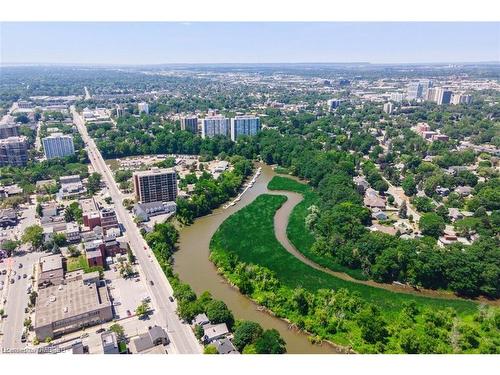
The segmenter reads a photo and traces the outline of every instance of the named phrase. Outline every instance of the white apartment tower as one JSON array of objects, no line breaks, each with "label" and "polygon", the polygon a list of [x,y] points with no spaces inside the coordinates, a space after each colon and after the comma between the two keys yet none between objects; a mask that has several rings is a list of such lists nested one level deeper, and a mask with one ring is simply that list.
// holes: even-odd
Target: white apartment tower
[{"label": "white apartment tower", "polygon": [[69,156],[75,154],[73,139],[72,135],[65,135],[61,133],[55,133],[47,137],[42,140],[43,142],[44,152],[47,159],[59,158]]},{"label": "white apartment tower", "polygon": [[251,116],[247,115],[245,116],[237,116],[231,119],[231,140],[236,141],[238,137],[243,135],[252,136],[256,135],[261,129],[260,118],[256,116]]},{"label": "white apartment tower", "polygon": [[194,134],[198,134],[198,118],[195,116],[190,116],[186,117],[182,117],[181,120],[181,130],[189,131],[190,132]]},{"label": "white apartment tower", "polygon": [[383,111],[388,114],[391,114],[393,112],[394,108],[394,107],[393,103],[389,102],[388,102],[386,103],[385,103],[383,107]]},{"label": "white apartment tower", "polygon": [[209,138],[217,136],[217,135],[228,136],[230,135],[230,120],[222,115],[213,116],[207,117],[202,120],[202,138]]},{"label": "white apartment tower", "polygon": [[148,103],[144,102],[140,102],[142,103],[138,103],[138,110],[140,115],[143,112],[147,114],[149,114],[149,108]]}]

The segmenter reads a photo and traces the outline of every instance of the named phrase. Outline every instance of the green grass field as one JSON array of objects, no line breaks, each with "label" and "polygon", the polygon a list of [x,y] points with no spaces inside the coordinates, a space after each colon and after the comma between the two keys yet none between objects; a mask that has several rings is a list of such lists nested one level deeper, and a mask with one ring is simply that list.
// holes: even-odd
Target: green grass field
[{"label": "green grass field", "polygon": [[285,177],[275,176],[268,184],[268,190],[282,190],[295,192],[303,195],[304,199],[294,208],[290,216],[289,223],[287,229],[287,235],[289,239],[298,251],[311,260],[322,266],[337,272],[343,272],[354,278],[361,280],[369,279],[359,270],[354,270],[337,263],[335,260],[330,257],[321,255],[311,251],[312,246],[315,240],[313,235],[305,226],[305,219],[308,214],[308,208],[312,205],[318,205],[319,197],[308,185],[300,183],[290,178]]},{"label": "green grass field", "polygon": [[[422,307],[441,308],[452,307],[461,315],[469,314],[475,311],[477,307],[476,303],[460,300],[449,300],[430,298],[398,293],[346,281],[312,268],[302,262],[286,251],[275,237],[273,220],[275,213],[286,200],[286,196],[274,195],[261,195],[252,203],[231,216],[220,226],[212,239],[210,247],[219,249],[236,254],[241,261],[260,265],[274,271],[278,279],[284,284],[292,288],[303,287],[313,292],[321,288],[331,288],[335,289],[344,288],[357,293],[363,298],[370,301],[380,307],[386,316],[399,311],[403,302],[413,300]],[[283,189],[284,184],[280,183],[279,188]],[[301,236],[306,237],[302,231]]]},{"label": "green grass field", "polygon": [[84,254],[82,254],[77,257],[71,257],[67,258],[67,272],[75,271],[80,269],[87,270],[89,267],[87,260]]}]

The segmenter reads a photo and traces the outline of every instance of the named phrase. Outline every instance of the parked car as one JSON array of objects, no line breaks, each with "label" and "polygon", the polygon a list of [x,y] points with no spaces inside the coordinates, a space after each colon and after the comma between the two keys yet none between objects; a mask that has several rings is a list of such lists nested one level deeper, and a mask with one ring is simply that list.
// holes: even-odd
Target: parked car
[{"label": "parked car", "polygon": [[154,283],[152,280],[151,280],[149,281],[150,285],[152,285],[153,287]]},{"label": "parked car", "polygon": [[21,337],[21,342],[24,343],[28,340],[27,339],[25,333],[23,333]]},{"label": "parked car", "polygon": [[27,278],[27,274],[23,274],[23,278],[26,279]]},{"label": "parked car", "polygon": [[13,279],[14,278],[10,279],[10,283],[12,284],[16,281]]},{"label": "parked car", "polygon": [[169,296],[169,300],[170,302],[174,302],[174,298],[171,296]]},{"label": "parked car", "polygon": [[98,334],[102,333],[106,331],[104,328],[101,328],[97,330],[96,333],[97,334]]},{"label": "parked car", "polygon": [[129,315],[129,318],[132,314],[130,310],[127,310],[126,312],[128,317]]},{"label": "parked car", "polygon": [[22,268],[23,266],[23,264],[21,263],[19,263],[18,268]]}]

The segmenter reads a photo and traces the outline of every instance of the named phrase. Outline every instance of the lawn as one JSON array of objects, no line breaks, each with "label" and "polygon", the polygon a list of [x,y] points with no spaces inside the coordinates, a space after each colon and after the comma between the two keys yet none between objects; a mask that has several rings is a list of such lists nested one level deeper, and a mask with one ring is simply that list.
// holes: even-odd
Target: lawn
[{"label": "lawn", "polygon": [[67,272],[69,272],[81,269],[87,270],[89,267],[85,254],[82,254],[77,257],[71,257],[67,258]]},{"label": "lawn", "polygon": [[[237,255],[241,261],[261,265],[275,272],[278,279],[284,284],[292,288],[303,287],[313,292],[322,288],[345,288],[353,292],[357,292],[363,298],[376,304],[384,311],[384,315],[390,315],[399,311],[404,301],[414,300],[418,305],[436,308],[452,307],[460,314],[470,313],[476,310],[476,303],[460,300],[449,300],[430,298],[398,293],[346,281],[312,268],[302,262],[286,251],[275,237],[273,219],[276,211],[286,200],[286,196],[274,195],[261,195],[252,203],[231,216],[221,225],[213,237],[210,245],[211,249],[217,248]],[[277,186],[275,181],[271,187]],[[302,231],[301,236],[306,237]]]},{"label": "lawn", "polygon": [[86,258],[85,254],[82,254],[77,257],[71,257],[67,258],[67,272],[83,269],[84,273],[88,273],[96,271],[103,271],[103,267],[98,266],[90,267]]},{"label": "lawn", "polygon": [[369,279],[359,270],[354,270],[337,263],[333,258],[315,253],[311,249],[315,239],[313,235],[305,226],[305,219],[308,214],[308,208],[312,205],[317,205],[319,200],[318,195],[307,185],[296,181],[290,178],[275,176],[268,184],[268,190],[279,190],[290,191],[302,194],[304,198],[293,210],[290,216],[289,223],[287,229],[287,234],[289,239],[298,251],[311,260],[322,266],[338,272],[343,272],[356,279],[365,280]]}]

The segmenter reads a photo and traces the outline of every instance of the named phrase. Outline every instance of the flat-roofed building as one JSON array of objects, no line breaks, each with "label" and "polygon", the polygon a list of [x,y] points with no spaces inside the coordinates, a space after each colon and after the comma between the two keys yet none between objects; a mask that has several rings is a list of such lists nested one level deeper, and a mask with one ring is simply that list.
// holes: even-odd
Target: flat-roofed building
[{"label": "flat-roofed building", "polygon": [[198,118],[195,116],[189,116],[185,117],[181,117],[181,130],[189,131],[190,132],[194,134],[198,134]]},{"label": "flat-roofed building", "polygon": [[255,136],[259,131],[260,133],[261,127],[260,118],[256,116],[244,115],[246,116],[237,116],[231,119],[231,140],[236,141],[238,137],[243,136]]},{"label": "flat-roofed building", "polygon": [[102,207],[99,211],[99,215],[100,225],[105,232],[109,229],[118,227],[118,221],[115,210],[113,208],[109,207]]},{"label": "flat-roofed building", "polygon": [[3,139],[0,139],[0,167],[5,166],[26,166],[28,159],[28,149],[27,138],[23,136],[19,137],[16,136]]},{"label": "flat-roofed building", "polygon": [[10,115],[5,115],[0,122],[0,139],[3,139],[11,137],[16,137],[20,135],[19,128],[20,128],[19,124],[16,123],[14,117]]},{"label": "flat-roofed building", "polygon": [[58,194],[61,199],[73,198],[78,196],[86,192],[86,189],[80,179],[80,175],[72,175],[70,176],[66,176],[60,177],[60,181],[61,187]]},{"label": "flat-roofed building", "polygon": [[161,169],[157,168],[146,171],[139,171],[134,173],[133,177],[135,194],[137,199],[140,203],[159,202],[175,201],[177,194],[177,174],[174,168]]},{"label": "flat-roofed building", "polygon": [[35,323],[35,331],[36,337],[40,340],[44,340],[49,337],[51,338],[78,330],[84,327],[92,326],[104,322],[112,320],[113,316],[112,309],[112,305],[107,288],[105,284],[95,280],[95,277],[89,279],[84,273],[76,273],[75,276],[69,274],[64,283],[57,286],[50,286],[39,290],[36,304]]},{"label": "flat-roofed building", "polygon": [[101,334],[101,342],[103,354],[119,354],[119,349],[117,337],[116,333],[109,331],[108,331]]},{"label": "flat-roofed building", "polygon": [[147,114],[149,114],[149,107],[148,103],[144,102],[140,102],[139,104],[138,102],[138,110],[139,114],[143,112]]},{"label": "flat-roofed building", "polygon": [[38,276],[37,283],[40,288],[45,287],[52,285],[58,285],[62,283],[64,279],[63,257],[59,254],[50,255],[41,257],[38,265]]},{"label": "flat-roofed building", "polygon": [[230,135],[230,119],[225,117],[221,115],[215,116],[208,116],[202,120],[202,138],[209,138],[214,137],[218,135],[226,136],[226,137]]},{"label": "flat-roofed building", "polygon": [[43,141],[44,152],[47,159],[59,158],[69,156],[75,154],[73,139],[72,135],[65,135],[61,133],[54,133],[47,137],[43,138],[42,143]]}]

